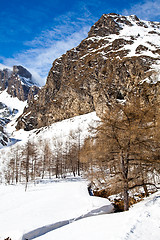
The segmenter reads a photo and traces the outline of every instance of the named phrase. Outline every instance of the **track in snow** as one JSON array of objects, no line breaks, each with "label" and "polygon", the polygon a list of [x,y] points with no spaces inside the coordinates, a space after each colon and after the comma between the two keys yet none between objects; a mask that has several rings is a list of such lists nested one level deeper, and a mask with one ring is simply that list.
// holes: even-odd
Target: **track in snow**
[{"label": "track in snow", "polygon": [[36,229],[27,233],[26,233],[22,236],[22,240],[31,240],[41,236],[49,232],[57,229],[72,223],[76,221],[80,220],[87,217],[99,215],[106,214],[113,212],[114,208],[114,207],[110,205],[106,205],[106,206],[101,207],[97,209],[91,211],[86,214],[81,216],[77,218],[73,218],[68,220],[60,221],[53,224],[47,225]]}]

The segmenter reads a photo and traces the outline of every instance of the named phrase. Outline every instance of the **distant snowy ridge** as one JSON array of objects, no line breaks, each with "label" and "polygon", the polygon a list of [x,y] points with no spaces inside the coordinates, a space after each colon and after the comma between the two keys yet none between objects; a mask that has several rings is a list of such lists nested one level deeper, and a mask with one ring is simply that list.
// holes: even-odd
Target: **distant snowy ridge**
[{"label": "distant snowy ridge", "polygon": [[12,67],[10,67],[0,63],[0,70],[7,69],[12,70]]}]

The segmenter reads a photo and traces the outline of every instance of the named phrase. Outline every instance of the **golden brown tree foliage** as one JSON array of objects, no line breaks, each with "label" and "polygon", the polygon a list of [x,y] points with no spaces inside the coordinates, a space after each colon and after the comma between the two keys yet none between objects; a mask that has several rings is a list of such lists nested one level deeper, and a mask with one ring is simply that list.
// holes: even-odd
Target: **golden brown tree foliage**
[{"label": "golden brown tree foliage", "polygon": [[[95,140],[90,142],[90,147],[87,147],[87,158],[92,160],[94,171],[94,176],[101,178],[101,180],[105,179],[107,182],[108,189],[113,189],[116,191],[123,192],[124,202],[124,210],[127,210],[129,206],[129,197],[128,190],[136,187],[143,186],[146,194],[148,194],[147,185],[152,184],[152,182],[149,178],[150,174],[148,173],[153,173],[156,168],[157,171],[157,164],[159,167],[160,159],[160,148],[159,143],[160,137],[159,108],[159,104],[154,102],[144,102],[141,97],[137,95],[130,96],[130,102],[113,102],[102,119],[102,123],[97,128],[97,132]],[[85,145],[82,153],[83,159],[85,155]]]}]

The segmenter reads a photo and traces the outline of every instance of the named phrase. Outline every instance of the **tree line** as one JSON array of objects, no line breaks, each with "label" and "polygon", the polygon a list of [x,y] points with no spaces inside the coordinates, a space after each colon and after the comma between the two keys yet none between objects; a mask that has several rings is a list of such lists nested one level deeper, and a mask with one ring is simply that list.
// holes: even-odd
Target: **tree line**
[{"label": "tree line", "polygon": [[80,161],[81,137],[81,133],[79,129],[78,129],[77,133],[70,132],[69,137],[64,144],[63,139],[57,139],[47,140],[41,139],[37,142],[32,139],[28,140],[23,146],[18,144],[12,146],[8,155],[10,159],[7,164],[4,170],[4,175],[6,183],[13,184],[21,182],[25,183],[25,189],[27,189],[28,182],[34,182],[38,179],[50,178],[49,179],[54,177],[59,178],[65,178],[68,173],[72,174],[74,176],[79,176],[83,170],[83,165]]}]

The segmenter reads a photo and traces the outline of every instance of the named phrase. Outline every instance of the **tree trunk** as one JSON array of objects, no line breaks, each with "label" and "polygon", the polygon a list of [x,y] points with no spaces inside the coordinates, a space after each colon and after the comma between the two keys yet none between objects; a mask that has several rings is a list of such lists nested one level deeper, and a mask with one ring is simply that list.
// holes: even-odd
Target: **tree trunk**
[{"label": "tree trunk", "polygon": [[128,187],[128,181],[125,181],[124,184],[124,211],[127,211],[129,208],[129,200]]},{"label": "tree trunk", "polygon": [[124,154],[122,150],[120,153],[121,164],[122,172],[123,181],[124,185],[123,189],[124,197],[124,211],[127,211],[129,208],[129,196],[128,189],[129,191],[128,186],[128,161],[126,156],[128,155],[126,153],[124,158]]},{"label": "tree trunk", "polygon": [[25,176],[26,174],[25,178],[26,176],[25,188],[25,192],[27,189],[29,178],[29,158],[27,155],[26,164],[26,171]]},{"label": "tree trunk", "polygon": [[57,155],[56,164],[56,171],[55,175],[56,173],[56,178],[60,177],[59,176],[59,162],[58,157]]},{"label": "tree trunk", "polygon": [[45,172],[46,166],[46,159],[44,155],[43,157],[43,161],[42,174],[42,179],[44,179]]},{"label": "tree trunk", "polygon": [[145,194],[146,197],[150,196],[149,195],[147,187],[145,183],[144,182],[143,180],[143,186]]}]

